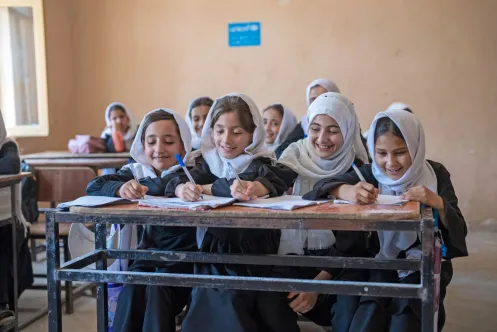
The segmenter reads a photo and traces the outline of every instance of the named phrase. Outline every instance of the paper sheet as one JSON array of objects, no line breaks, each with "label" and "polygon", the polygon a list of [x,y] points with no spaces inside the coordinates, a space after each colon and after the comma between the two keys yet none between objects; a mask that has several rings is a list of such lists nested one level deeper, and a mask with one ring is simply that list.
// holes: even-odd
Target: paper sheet
[{"label": "paper sheet", "polygon": [[[408,202],[407,200],[400,199],[400,196],[387,195],[383,195],[382,194],[378,195],[377,203],[375,204],[382,205],[402,205]],[[352,202],[345,200],[340,200],[338,199],[333,201],[336,204],[353,204]]]},{"label": "paper sheet", "polygon": [[232,205],[259,208],[278,210],[284,210],[288,211],[309,206],[325,203],[332,200],[322,200],[316,201],[306,200],[302,199],[302,196],[296,196],[286,195],[284,196],[276,197],[264,199],[257,199],[252,201],[244,202],[237,202]]},{"label": "paper sheet", "polygon": [[56,208],[63,209],[67,209],[73,206],[96,207],[100,207],[109,205],[113,205],[130,203],[132,201],[118,197],[96,196],[84,196],[75,200],[59,204]]},{"label": "paper sheet", "polygon": [[190,210],[205,209],[213,209],[229,205],[230,205],[237,200],[231,197],[218,197],[204,194],[202,199],[198,201],[194,202],[187,202],[183,201],[179,198],[171,198],[150,196],[146,195],[143,199],[139,200],[139,205],[152,207],[163,208],[190,209]]}]

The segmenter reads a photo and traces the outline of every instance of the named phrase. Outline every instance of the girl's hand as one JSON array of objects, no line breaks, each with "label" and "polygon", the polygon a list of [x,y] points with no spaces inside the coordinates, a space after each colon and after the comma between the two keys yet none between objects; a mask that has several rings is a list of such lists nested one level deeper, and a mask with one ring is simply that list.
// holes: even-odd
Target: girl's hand
[{"label": "girl's hand", "polygon": [[241,201],[247,201],[258,198],[257,197],[256,190],[257,190],[257,186],[255,182],[240,180],[242,181],[235,180],[231,186],[230,185],[230,189],[232,197],[239,199]]},{"label": "girl's hand", "polygon": [[314,307],[316,303],[318,298],[318,294],[314,293],[295,292],[291,292],[287,297],[289,299],[294,299],[288,304],[293,310],[294,312],[303,314],[308,312]]},{"label": "girl's hand", "polygon": [[418,186],[410,189],[402,195],[399,198],[412,201],[416,201],[436,209],[440,211],[444,211],[444,201],[440,196],[424,186]]},{"label": "girl's hand", "polygon": [[378,195],[378,189],[371,184],[366,182],[360,182],[355,185],[342,185],[336,189],[331,192],[332,195],[340,199],[344,199],[356,204],[370,204],[374,203],[377,199]]},{"label": "girl's hand", "polygon": [[134,179],[127,182],[119,188],[118,193],[117,193],[119,197],[131,200],[135,199],[139,199],[141,198],[147,193],[149,188],[140,184],[135,180]]},{"label": "girl's hand", "polygon": [[196,185],[190,182],[186,182],[188,183],[178,185],[175,191],[175,195],[180,198],[184,201],[192,202],[197,201],[201,198],[201,194],[203,193],[203,189],[201,185]]}]

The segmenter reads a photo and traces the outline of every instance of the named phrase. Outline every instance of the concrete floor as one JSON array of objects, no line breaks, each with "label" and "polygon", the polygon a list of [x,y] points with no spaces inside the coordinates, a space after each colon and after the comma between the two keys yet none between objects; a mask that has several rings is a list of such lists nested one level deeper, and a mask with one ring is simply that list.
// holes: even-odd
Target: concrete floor
[{"label": "concrete floor", "polygon": [[[446,299],[447,321],[444,331],[453,332],[497,332],[497,223],[492,223],[488,225],[481,225],[470,231],[467,240],[470,254],[469,258],[454,259],[454,277],[449,287]],[[82,297],[75,302],[75,313],[69,316],[63,315],[63,331],[78,332],[96,331],[95,300],[89,297]],[[46,295],[44,291],[26,291],[20,299],[21,314],[19,319],[23,321],[31,314],[33,310],[46,305]],[[45,317],[23,330],[27,332],[42,332],[47,331],[47,318]],[[310,323],[304,323],[301,331],[310,332],[323,332],[320,328]],[[43,269],[43,263],[37,263],[36,269]]]}]

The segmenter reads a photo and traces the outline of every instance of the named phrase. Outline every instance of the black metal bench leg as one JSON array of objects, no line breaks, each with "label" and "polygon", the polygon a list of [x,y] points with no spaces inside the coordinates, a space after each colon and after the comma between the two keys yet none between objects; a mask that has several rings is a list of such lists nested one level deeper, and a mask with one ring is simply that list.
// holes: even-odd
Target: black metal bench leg
[{"label": "black metal bench leg", "polygon": [[36,243],[36,239],[32,238],[30,240],[30,246],[31,258],[33,262],[37,262],[37,252]]},{"label": "black metal bench leg", "polygon": [[[65,280],[64,285],[66,304],[66,314],[71,315],[74,311],[74,304],[73,291],[72,282],[70,281],[66,281]],[[68,238],[64,236],[63,240],[64,262],[66,262],[70,260],[70,256],[68,244]]]}]

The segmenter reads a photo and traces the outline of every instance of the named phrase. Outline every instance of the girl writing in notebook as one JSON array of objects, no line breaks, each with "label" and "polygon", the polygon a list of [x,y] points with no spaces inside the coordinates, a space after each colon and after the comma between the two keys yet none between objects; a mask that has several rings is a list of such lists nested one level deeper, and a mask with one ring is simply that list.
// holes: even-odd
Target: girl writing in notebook
[{"label": "girl writing in notebook", "polygon": [[[290,145],[283,153],[278,162],[285,166],[278,175],[288,181],[287,186],[293,186],[293,195],[301,196],[307,193],[307,197],[315,194],[311,191],[317,182],[332,175],[340,175],[346,173],[354,162],[360,166],[369,159],[360,138],[359,122],[352,103],[340,93],[329,92],[320,95],[310,106],[307,113],[309,136]],[[334,301],[332,296],[298,292],[286,293],[260,292],[258,296],[259,311],[267,331],[298,332],[297,313],[303,314],[321,326],[331,326],[331,307]],[[364,256],[368,255],[366,246],[367,234],[360,232],[353,232],[322,230],[282,230],[278,254],[325,256],[342,256],[347,255]],[[339,277],[340,269],[321,270],[316,268],[294,267],[275,267],[272,272],[273,277],[314,279],[319,280],[328,280]]]},{"label": "girl writing in notebook", "polygon": [[200,147],[202,130],[208,113],[214,101],[209,97],[198,97],[191,101],[188,108],[186,116],[186,121],[190,129],[192,137],[192,145],[193,149],[199,149]]},{"label": "girl writing in notebook", "polygon": [[286,138],[292,129],[297,124],[297,120],[294,114],[287,108],[280,104],[272,104],[263,110],[262,114],[264,123],[265,135],[265,145],[269,150],[274,151],[278,148],[281,143],[285,141]]},{"label": "girl writing in notebook", "polygon": [[[199,200],[201,194],[211,194],[216,196],[231,197],[246,201],[267,195],[272,197],[282,195],[288,188],[285,183],[271,171],[271,167],[275,162],[273,153],[264,147],[264,128],[261,114],[252,99],[242,94],[230,94],[216,100],[210,110],[202,134],[201,153],[205,161],[191,170],[191,174],[196,184],[190,183],[185,175],[177,178],[176,196],[188,201]],[[253,317],[255,309],[256,292],[236,290],[197,288],[192,291],[192,301],[187,315],[183,323],[183,332],[211,332],[228,331],[232,332],[259,331],[257,319]],[[202,252],[245,254],[276,254],[279,242],[279,230],[224,228],[198,229],[197,239]],[[209,275],[252,276],[267,276],[270,268],[250,265],[195,264],[195,273]],[[233,171],[237,173],[241,181],[235,180],[236,176]]]},{"label": "girl writing in notebook", "polygon": [[107,152],[121,152],[130,151],[130,149],[136,134],[137,128],[133,121],[132,115],[122,103],[114,102],[107,106],[105,113],[105,118],[107,126],[101,134],[101,138],[104,140]]},{"label": "girl writing in notebook", "polygon": [[[131,148],[131,155],[136,162],[125,166],[114,175],[106,175],[98,177],[88,184],[87,191],[88,195],[113,196],[129,199],[140,199],[144,194],[160,196],[164,196],[166,187],[170,180],[184,173],[174,155],[179,154],[188,168],[195,165],[195,157],[201,154],[191,151],[191,138],[189,129],[185,121],[173,111],[166,109],[157,109],[145,115]],[[126,284],[119,296],[112,330],[116,332],[153,331],[176,331],[175,316],[181,312],[189,300],[191,289],[178,287]],[[148,225],[145,228],[139,248],[144,249],[184,251],[196,251],[195,229],[190,227],[169,227]],[[170,273],[193,273],[192,264],[136,260],[130,267],[130,271]]]},{"label": "girl writing in notebook", "polygon": [[[14,297],[13,260],[12,245],[13,239],[11,226],[9,225],[0,228],[0,330],[2,330],[2,325],[6,325],[14,320]],[[33,274],[30,254],[26,237],[26,234],[29,224],[24,217],[21,208],[22,204],[21,189],[21,184],[15,186],[15,194],[16,213],[17,217],[15,222],[16,232],[16,242],[17,246],[16,251],[18,267],[17,282],[18,280],[18,297],[27,288],[33,284]],[[2,114],[0,109],[0,175],[12,175],[20,173],[21,169],[21,162],[19,152],[19,148],[16,142],[7,136],[7,132],[3,120]],[[0,221],[12,218],[11,191],[10,187],[0,189]]]},{"label": "girl writing in notebook", "polygon": [[[306,99],[307,107],[309,107],[314,100],[320,95],[327,92],[333,92],[340,93],[339,89],[336,84],[332,81],[327,79],[319,78],[309,83],[306,89]],[[292,143],[296,142],[301,139],[305,138],[307,136],[308,122],[306,116],[304,116],[301,121],[294,127],[287,137],[275,151],[277,158],[279,158],[285,149]]]},{"label": "girl writing in notebook", "polygon": [[[438,211],[440,228],[443,242],[447,249],[445,260],[442,264],[440,288],[438,330],[442,330],[445,320],[443,301],[446,293],[446,288],[452,277],[452,268],[451,259],[468,255],[465,239],[467,229],[465,221],[458,206],[458,201],[447,169],[440,163],[425,159],[425,136],[421,123],[412,113],[397,109],[389,109],[378,114],[371,125],[368,140],[369,150],[374,163],[358,168],[367,182],[360,182],[358,175],[354,171],[318,182],[314,189],[324,196],[330,195],[361,204],[373,204],[378,194],[398,195],[407,200],[417,201]],[[420,331],[420,308],[421,304],[419,300],[366,297],[338,296],[337,307],[346,302],[346,308],[351,308],[351,303],[355,305],[354,314],[346,329],[342,329],[337,331]],[[376,258],[387,259],[403,258],[418,259],[422,256],[418,233],[402,231],[378,231],[380,248]],[[369,281],[380,282],[419,283],[420,272],[402,271],[370,270]]]}]

